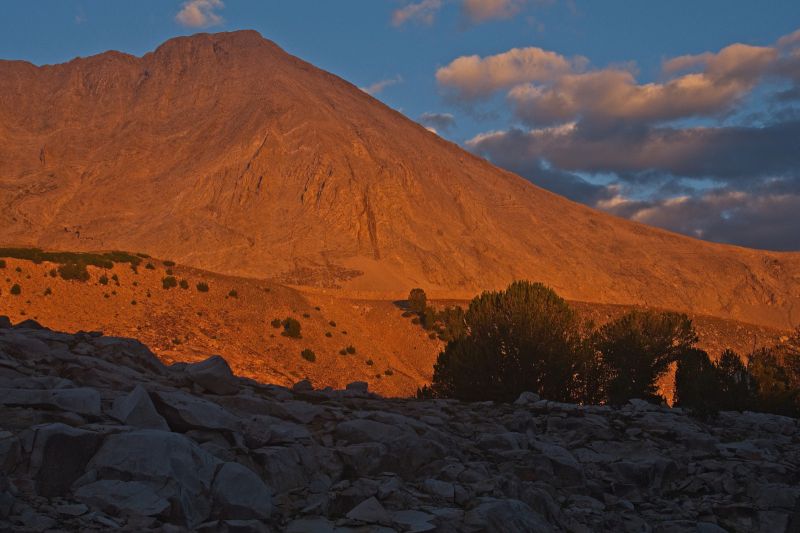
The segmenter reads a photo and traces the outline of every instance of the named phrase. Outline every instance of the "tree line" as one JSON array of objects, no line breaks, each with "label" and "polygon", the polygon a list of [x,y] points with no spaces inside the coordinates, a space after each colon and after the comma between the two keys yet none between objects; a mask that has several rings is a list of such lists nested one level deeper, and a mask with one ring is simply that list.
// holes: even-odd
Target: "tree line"
[{"label": "tree line", "polygon": [[432,384],[418,390],[418,397],[454,398],[466,401],[514,401],[522,392],[531,391],[548,400],[577,403],[621,405],[634,398],[660,403],[665,401],[657,389],[657,381],[676,364],[674,404],[704,416],[710,416],[721,410],[754,410],[800,417],[800,327],[786,343],[757,350],[744,358],[730,350],[724,351],[715,362],[697,346],[698,338],[691,321],[685,314],[647,310],[634,310],[598,328],[579,317],[566,301],[544,284],[516,280],[503,291],[485,292],[473,299],[466,311],[449,309],[441,315],[428,306],[423,290],[415,288],[409,296],[409,309],[444,334],[448,343],[435,362]]}]

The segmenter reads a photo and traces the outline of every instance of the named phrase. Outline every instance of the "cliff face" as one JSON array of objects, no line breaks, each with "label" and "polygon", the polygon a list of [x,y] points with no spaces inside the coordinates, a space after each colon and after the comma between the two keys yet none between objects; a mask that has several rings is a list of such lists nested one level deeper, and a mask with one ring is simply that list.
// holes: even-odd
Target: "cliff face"
[{"label": "cliff face", "polygon": [[702,242],[608,216],[558,197],[459,149],[336,77],[291,56],[253,31],[173,39],[142,58],[111,52],[59,65],[38,67],[22,62],[0,61],[0,242],[71,249],[125,249],[142,251],[222,273],[275,279],[280,282],[395,295],[419,285],[440,296],[472,296],[477,290],[500,287],[516,277],[543,281],[571,300],[654,305],[786,328],[800,320],[800,255],[762,252]]}]

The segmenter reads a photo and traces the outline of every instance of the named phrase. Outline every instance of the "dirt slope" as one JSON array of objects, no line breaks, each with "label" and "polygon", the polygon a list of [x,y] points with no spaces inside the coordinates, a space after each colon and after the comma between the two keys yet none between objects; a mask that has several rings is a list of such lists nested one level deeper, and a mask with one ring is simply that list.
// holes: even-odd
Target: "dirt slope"
[{"label": "dirt slope", "polygon": [[501,287],[516,277],[544,281],[567,298],[602,303],[651,305],[778,327],[794,326],[800,319],[800,255],[756,251],[706,243],[598,213],[538,188],[471,155],[431,133],[342,80],[289,55],[253,31],[174,38],[140,59],[116,51],[43,68],[17,61],[0,61],[0,242],[84,250],[135,249],[211,271],[315,287],[340,287],[350,294],[403,294],[414,285],[444,297],[470,297],[480,289]]},{"label": "dirt slope", "polygon": [[[409,396],[431,379],[433,363],[443,344],[428,337],[428,333],[402,316],[404,310],[393,301],[350,299],[317,291],[303,292],[266,281],[221,275],[183,266],[167,266],[155,259],[145,260],[135,272],[126,264],[117,264],[110,271],[89,266],[90,277],[88,282],[66,281],[49,273],[58,265],[5,258],[6,268],[0,268],[0,315],[7,315],[15,323],[32,317],[48,327],[69,331],[100,330],[107,334],[138,338],[166,362],[197,361],[217,353],[226,358],[237,373],[268,383],[289,385],[307,376],[318,386],[342,388],[352,380],[369,381],[371,389],[390,396]],[[744,354],[756,347],[779,342],[784,331],[706,316],[693,316],[703,347],[714,356],[728,346]],[[579,303],[572,304],[580,314],[600,324],[621,315],[627,307]],[[270,324],[274,318],[294,317],[301,322],[301,339],[286,338]],[[188,288],[163,288],[162,279],[170,273],[178,280],[187,280]],[[314,363],[302,359],[300,352],[308,347],[317,355]],[[209,292],[199,292],[195,286],[200,282],[208,283]],[[357,353],[341,355],[339,351],[351,345]],[[469,302],[446,301],[434,305],[465,305]],[[20,295],[10,293],[15,283],[20,286]],[[671,390],[671,381],[665,378],[664,391]],[[109,281],[105,285],[100,280],[104,274]],[[154,269],[144,267],[149,262]]]}]

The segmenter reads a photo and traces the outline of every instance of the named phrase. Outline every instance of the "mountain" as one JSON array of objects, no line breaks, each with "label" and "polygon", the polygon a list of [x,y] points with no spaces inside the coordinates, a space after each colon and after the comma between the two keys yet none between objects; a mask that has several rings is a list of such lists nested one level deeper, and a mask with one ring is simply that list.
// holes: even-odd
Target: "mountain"
[{"label": "mountain", "polygon": [[440,297],[472,297],[478,290],[501,287],[516,277],[543,281],[569,299],[602,303],[651,305],[784,328],[800,322],[800,254],[763,252],[699,241],[607,215],[561,198],[460,149],[342,80],[284,52],[254,31],[175,38],[140,58],[113,51],[42,68],[20,61],[0,61],[0,242],[75,250],[123,249],[140,251],[224,274],[270,279],[285,284],[332,288],[346,294],[396,296],[417,285]]}]

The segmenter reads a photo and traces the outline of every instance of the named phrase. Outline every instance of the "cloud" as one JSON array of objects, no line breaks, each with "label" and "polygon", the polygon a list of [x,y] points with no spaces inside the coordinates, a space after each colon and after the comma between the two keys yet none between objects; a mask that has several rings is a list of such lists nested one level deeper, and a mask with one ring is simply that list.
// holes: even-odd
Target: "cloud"
[{"label": "cloud", "polygon": [[482,58],[477,55],[459,57],[436,71],[436,80],[440,86],[452,92],[455,97],[467,100],[486,97],[499,90],[528,82],[549,82],[571,72],[578,70],[586,64],[585,58],[579,57],[569,59],[559,54],[536,47],[515,48],[503,53]]},{"label": "cloud", "polygon": [[529,130],[513,129],[482,134],[466,142],[468,148],[502,166],[520,167],[525,160],[546,160],[555,167],[575,172],[598,173],[617,173],[629,180],[639,180],[657,173],[701,179],[712,178],[722,181],[749,180],[800,174],[800,119],[761,126],[735,127],[656,128],[632,132],[626,131],[605,135],[587,134],[579,123]]},{"label": "cloud", "polygon": [[463,0],[462,10],[469,19],[475,23],[479,23],[494,19],[505,19],[513,16],[520,12],[526,3],[526,0]]},{"label": "cloud", "polygon": [[600,202],[598,206],[612,213],[627,217],[640,222],[699,238],[720,242],[773,250],[800,250],[800,232],[796,232],[800,224],[800,192],[772,191],[767,187],[757,193],[727,188],[714,189],[694,196],[680,196],[672,198],[641,201],[633,201],[618,197],[611,201]]},{"label": "cloud", "polygon": [[220,0],[188,0],[183,3],[181,9],[176,16],[175,20],[182,25],[194,28],[203,28],[222,24],[224,20],[216,11],[224,8],[224,3]]},{"label": "cloud", "polygon": [[408,22],[413,22],[430,25],[434,22],[437,13],[443,6],[442,0],[422,0],[407,5],[394,11],[392,15],[392,24],[395,26],[401,26]]},{"label": "cloud", "polygon": [[435,130],[447,130],[455,126],[456,121],[454,116],[449,113],[436,113],[426,112],[420,115],[419,121],[424,125]]},{"label": "cloud", "polygon": [[362,91],[370,95],[374,96],[380,94],[384,90],[389,87],[403,82],[402,76],[398,75],[393,78],[390,78],[379,81],[365,87],[359,87]]}]

